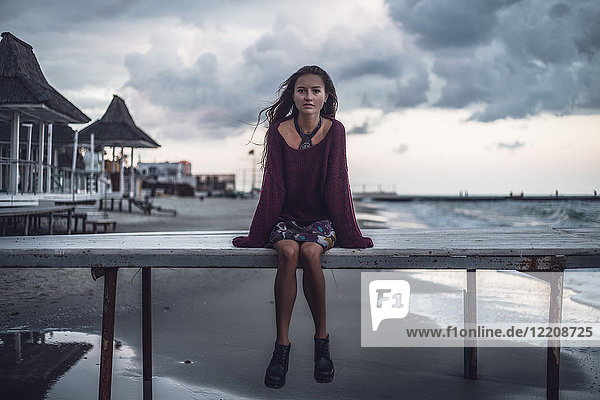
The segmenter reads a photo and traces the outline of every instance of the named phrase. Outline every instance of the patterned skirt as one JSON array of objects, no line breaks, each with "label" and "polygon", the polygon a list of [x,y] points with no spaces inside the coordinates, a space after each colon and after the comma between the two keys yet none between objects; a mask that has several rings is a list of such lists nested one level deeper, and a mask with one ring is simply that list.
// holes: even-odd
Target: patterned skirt
[{"label": "patterned skirt", "polygon": [[309,222],[293,221],[280,218],[278,222],[272,230],[267,247],[271,247],[277,242],[284,239],[293,240],[300,242],[314,242],[318,244],[322,247],[324,252],[335,246],[336,236],[331,223],[328,219]]}]

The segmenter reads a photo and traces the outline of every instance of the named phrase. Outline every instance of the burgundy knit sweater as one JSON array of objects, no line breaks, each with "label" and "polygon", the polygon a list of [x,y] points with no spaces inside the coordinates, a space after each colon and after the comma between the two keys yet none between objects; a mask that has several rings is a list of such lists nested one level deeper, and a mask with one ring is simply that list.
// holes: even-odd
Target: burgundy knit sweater
[{"label": "burgundy knit sweater", "polygon": [[373,246],[372,239],[362,236],[356,220],[349,184],[346,154],[346,139],[345,128],[339,121],[332,119],[332,127],[321,141],[309,148],[301,150],[290,147],[277,129],[283,120],[277,121],[270,126],[267,135],[268,149],[260,197],[248,235],[234,238],[232,243],[237,247],[264,247],[279,217],[299,221],[311,221],[326,219],[331,221],[337,237],[337,246],[348,248],[364,248]]}]

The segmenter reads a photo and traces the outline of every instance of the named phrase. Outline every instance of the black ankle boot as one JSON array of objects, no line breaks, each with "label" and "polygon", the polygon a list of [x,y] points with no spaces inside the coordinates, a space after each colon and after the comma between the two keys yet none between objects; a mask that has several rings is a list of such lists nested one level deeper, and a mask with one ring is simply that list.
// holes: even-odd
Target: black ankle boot
[{"label": "black ankle boot", "polygon": [[314,356],[315,365],[314,370],[314,379],[319,383],[326,383],[331,382],[334,376],[334,367],[330,355],[329,335],[324,339],[320,339],[315,336],[314,339],[315,343]]},{"label": "black ankle boot", "polygon": [[286,376],[288,369],[289,359],[289,355],[291,344],[287,345],[281,345],[275,342],[275,346],[271,360],[266,371],[264,383],[266,387],[278,389],[284,386],[286,381]]}]

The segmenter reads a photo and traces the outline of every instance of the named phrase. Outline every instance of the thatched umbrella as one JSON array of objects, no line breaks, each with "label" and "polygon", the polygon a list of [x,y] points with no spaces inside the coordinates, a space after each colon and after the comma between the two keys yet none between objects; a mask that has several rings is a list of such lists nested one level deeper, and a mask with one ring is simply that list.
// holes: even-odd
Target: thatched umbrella
[{"label": "thatched umbrella", "polygon": [[113,98],[106,112],[102,117],[83,129],[79,133],[79,143],[85,143],[92,146],[92,136],[93,134],[94,147],[113,147],[113,163],[114,161],[115,147],[121,147],[120,173],[119,190],[123,194],[124,181],[123,164],[123,147],[131,147],[131,188],[130,192],[133,196],[133,148],[156,148],[161,146],[140,128],[135,123],[123,99],[117,95],[113,95]]},{"label": "thatched umbrella", "polygon": [[[39,64],[33,52],[32,46],[8,32],[3,32],[0,44],[0,121],[5,121],[12,125],[11,132],[10,158],[16,163],[11,170],[8,188],[8,193],[17,193],[18,173],[19,133],[21,123],[39,123],[39,129],[38,168],[41,173],[44,150],[44,125],[48,122],[47,163],[52,165],[52,123],[84,123],[89,122],[90,118],[60,94],[46,81]],[[50,187],[50,171],[47,173],[47,189]],[[42,173],[38,177],[38,186],[42,186]]]},{"label": "thatched umbrella", "polygon": [[102,117],[79,131],[79,139],[81,143],[89,143],[90,134],[94,134],[96,143],[103,146],[149,148],[156,148],[161,146],[136,125],[123,99],[117,95],[113,95],[113,98],[108,108]]}]

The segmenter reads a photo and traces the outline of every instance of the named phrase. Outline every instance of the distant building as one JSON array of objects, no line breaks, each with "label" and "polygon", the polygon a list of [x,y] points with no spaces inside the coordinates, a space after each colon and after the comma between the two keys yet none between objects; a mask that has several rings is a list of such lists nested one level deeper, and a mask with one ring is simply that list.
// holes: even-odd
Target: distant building
[{"label": "distant building", "polygon": [[187,161],[182,161],[178,162],[148,163],[138,163],[137,168],[142,180],[142,189],[161,189],[164,193],[173,194],[184,196],[193,196],[196,189],[196,181],[195,177],[191,175],[191,164]]},{"label": "distant building", "polygon": [[159,190],[168,194],[174,194],[184,196],[235,196],[235,174],[213,174],[191,175],[191,163],[187,161],[180,161],[178,162],[146,163],[138,163],[137,168],[139,173],[142,178],[142,188],[155,191]]},{"label": "distant building", "polygon": [[223,174],[211,175],[206,174],[202,175],[195,175],[196,183],[196,191],[204,193],[208,196],[235,196],[235,174]]},{"label": "distant building", "polygon": [[191,176],[191,164],[187,161],[182,161],[178,162],[147,163],[140,162],[137,166],[139,173],[143,176],[149,176],[164,182],[173,182],[184,179],[187,177]]}]

